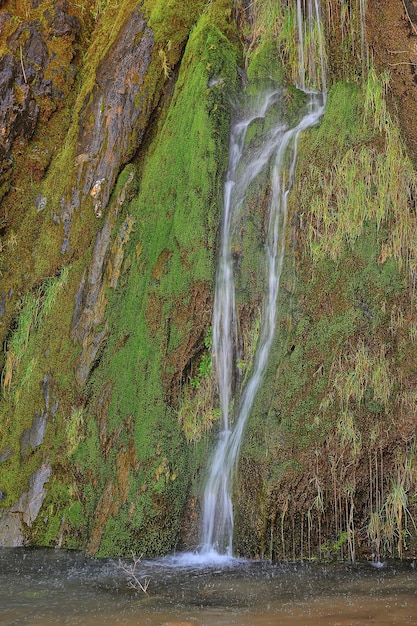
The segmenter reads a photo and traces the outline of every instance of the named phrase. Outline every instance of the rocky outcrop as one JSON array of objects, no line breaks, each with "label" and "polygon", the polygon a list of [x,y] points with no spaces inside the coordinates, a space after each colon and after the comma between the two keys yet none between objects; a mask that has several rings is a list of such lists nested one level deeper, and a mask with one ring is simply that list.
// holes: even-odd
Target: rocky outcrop
[{"label": "rocky outcrop", "polygon": [[0,545],[17,547],[25,544],[26,531],[26,527],[30,528],[37,517],[46,494],[45,484],[49,479],[52,471],[49,459],[30,477],[29,489],[21,495],[17,502],[9,508],[0,513]]},{"label": "rocky outcrop", "polygon": [[97,235],[92,258],[88,268],[84,274],[77,293],[72,328],[72,336],[82,344],[82,352],[77,361],[75,373],[77,381],[81,386],[85,383],[98,352],[108,334],[109,330],[105,320],[105,315],[107,302],[106,291],[109,287],[116,290],[124,256],[124,251],[134,225],[135,219],[128,214],[120,226],[114,241],[112,239],[112,232],[120,212],[135,188],[135,168],[129,167],[123,176],[124,180],[121,190],[117,193],[110,209],[107,214],[105,223]]},{"label": "rocky outcrop", "polygon": [[[9,52],[0,59],[0,190],[7,191],[7,186],[1,187],[1,175],[11,168],[14,162],[12,150],[15,141],[18,137],[25,141],[31,140],[40,116],[44,123],[57,108],[62,105],[64,93],[60,79],[65,76],[66,88],[70,87],[73,81],[70,70],[67,65],[57,63],[56,54],[49,48],[49,41],[53,38],[66,37],[66,45],[71,46],[78,33],[80,25],[76,17],[68,14],[68,0],[58,0],[53,11],[45,11],[44,24],[37,20],[21,24],[8,39],[7,44]],[[0,24],[9,25],[12,15],[4,12],[0,17]],[[51,63],[54,67],[47,76]]]},{"label": "rocky outcrop", "polygon": [[156,103],[151,83],[146,81],[152,59],[154,42],[152,32],[149,28],[141,10],[135,9],[125,22],[114,44],[97,69],[93,89],[86,97],[79,118],[79,132],[77,148],[77,160],[79,164],[78,179],[82,193],[92,195],[96,215],[100,218],[106,206],[117,175],[122,165],[128,162],[137,149],[143,137],[151,113]]},{"label": "rocky outcrop", "polygon": [[[0,197],[0,323],[3,369],[0,403],[0,543],[17,546],[27,542],[84,549],[106,557],[135,550],[148,556],[166,553],[197,534],[201,477],[219,413],[211,361],[210,326],[216,253],[231,121],[243,59],[241,44],[246,42],[250,90],[280,77],[298,60],[296,28],[280,49],[282,21],[266,20],[260,3],[217,0],[130,2],[73,2],[62,0],[0,1]],[[367,64],[359,3],[328,0],[325,13],[329,68],[328,107],[322,123],[301,137],[290,207],[277,341],[245,435],[236,491],[236,548],[244,555],[290,556],[290,548],[324,551],[346,538],[371,543],[370,512],[383,522],[398,477],[410,497],[396,538],[412,533],[410,514],[417,520],[417,506],[410,487],[415,475],[415,447],[416,328],[405,268],[416,256],[404,254],[404,237],[415,232],[415,180],[392,119],[386,124],[396,141],[387,155],[385,135],[372,125],[372,105],[364,112]],[[388,94],[392,112],[398,112],[411,155],[417,155],[415,79],[415,0],[369,0],[365,34],[378,69],[392,71]],[[272,193],[255,182],[248,197],[250,212],[233,253],[238,279],[236,294],[243,357],[237,365],[236,379],[244,380],[252,362],[263,286],[257,256],[265,237],[264,205]],[[364,206],[387,211],[377,224],[369,213],[346,244],[346,231],[362,217]],[[300,112],[302,94],[294,87],[284,95],[294,117]],[[341,253],[336,260],[320,245],[338,235]],[[361,396],[353,399],[347,384],[356,376]],[[277,13],[284,19],[289,3],[281,0]],[[388,385],[383,403],[377,378]],[[395,257],[387,244],[398,233]],[[346,216],[345,222],[332,230],[332,220]],[[247,141],[256,134],[257,122],[249,127]],[[385,113],[384,89],[376,94]]]},{"label": "rocky outcrop", "polygon": [[[0,400],[7,413],[0,488],[5,542],[20,543],[30,537],[48,545],[87,546],[91,553],[113,554],[136,546],[152,555],[176,546],[193,466],[176,413],[182,393],[198,363],[210,321],[214,252],[223,177],[227,159],[231,105],[236,82],[236,39],[231,43],[225,32],[235,37],[229,0],[193,4],[154,2],[151,16],[145,16],[143,3],[109,3],[94,31],[81,30],[76,64],[80,71],[76,94],[63,78],[72,73],[72,44],[77,34],[76,5],[81,18],[92,6],[48,0],[32,3],[31,44],[24,41],[24,30],[10,31],[15,46],[9,52],[14,74],[7,86],[11,94],[19,82],[36,107],[25,132],[12,124],[5,147],[10,159],[18,153],[21,171],[8,169],[13,183],[7,222],[5,285],[0,298],[3,325],[11,326],[7,343],[25,327],[25,351],[7,379],[6,394]],[[69,278],[65,295],[61,293],[41,322],[35,317],[23,321],[24,293],[38,293],[39,285],[57,275],[65,263]],[[41,391],[46,371],[52,373],[59,410],[54,412]],[[48,456],[55,487],[44,496],[42,478],[34,472]],[[29,171],[26,141],[37,158],[46,146],[51,156]],[[33,525],[37,507],[29,504],[42,498],[49,517]],[[198,21],[185,58],[180,58],[193,24]],[[16,108],[16,119],[22,127],[25,114]],[[135,160],[124,178],[123,164]],[[20,17],[19,29],[28,22]],[[163,129],[161,140],[154,133]]]},{"label": "rocky outcrop", "polygon": [[54,418],[58,409],[59,403],[55,395],[53,388],[54,383],[51,376],[45,374],[42,384],[45,407],[35,414],[33,421],[30,427],[23,430],[20,440],[20,451],[22,459],[25,459],[31,450],[39,446],[43,443],[48,420],[50,418]]},{"label": "rocky outcrop", "polygon": [[[19,498],[11,505],[0,512],[0,546],[18,546],[25,544],[27,533],[27,528],[30,528],[36,519],[47,492],[45,485],[52,474],[52,467],[49,459],[29,478],[29,489],[21,494]],[[54,390],[54,380],[50,374],[45,374],[42,382],[43,408],[36,412],[30,426],[24,429],[19,440],[20,459],[22,463],[27,463],[34,450],[40,448],[44,442],[48,421],[55,418],[58,409],[59,403]],[[12,446],[8,445],[0,451],[0,464],[5,463],[19,452],[13,450]],[[8,496],[7,492],[1,492],[0,502]]]}]

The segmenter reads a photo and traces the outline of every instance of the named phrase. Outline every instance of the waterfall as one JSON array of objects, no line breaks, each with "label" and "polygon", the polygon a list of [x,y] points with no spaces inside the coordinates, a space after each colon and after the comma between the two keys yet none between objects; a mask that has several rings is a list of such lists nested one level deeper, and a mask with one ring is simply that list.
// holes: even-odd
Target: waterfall
[{"label": "waterfall", "polygon": [[[213,313],[213,349],[218,383],[222,424],[217,446],[211,459],[203,500],[203,510],[201,554],[215,553],[232,555],[233,524],[232,483],[245,426],[265,373],[274,336],[277,313],[277,300],[284,255],[285,230],[287,218],[287,199],[292,184],[297,155],[297,141],[300,133],[318,123],[323,113],[325,104],[325,60],[318,0],[296,0],[299,71],[298,87],[308,95],[308,110],[296,126],[288,128],[280,119],[255,153],[248,156],[245,149],[245,138],[248,127],[255,119],[264,117],[284,95],[279,90],[268,93],[246,118],[233,125],[230,142],[229,163],[224,190],[224,203]],[[245,204],[246,193],[250,185],[266,167],[271,173],[271,189],[267,233],[265,245],[265,290],[260,331],[251,372],[237,399],[233,397],[233,382],[236,370],[236,352],[238,328],[235,295],[232,238]],[[306,88],[307,83],[320,90],[316,91]]]},{"label": "waterfall", "polygon": [[298,87],[305,91],[307,84],[310,89],[315,89],[323,93],[326,93],[326,77],[324,43],[324,38],[321,21],[319,0],[296,0],[297,5],[296,10],[299,67],[298,70]]},{"label": "waterfall", "polygon": [[367,4],[367,0],[359,0],[360,8],[360,21],[361,43],[361,54],[362,64],[365,70],[369,69],[369,51],[366,42],[366,18]]}]

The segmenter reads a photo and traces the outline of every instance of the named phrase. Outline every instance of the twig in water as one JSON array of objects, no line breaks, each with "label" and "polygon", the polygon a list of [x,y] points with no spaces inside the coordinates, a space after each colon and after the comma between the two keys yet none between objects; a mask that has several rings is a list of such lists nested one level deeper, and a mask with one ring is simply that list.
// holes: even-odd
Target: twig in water
[{"label": "twig in water", "polygon": [[137,558],[133,552],[132,553],[133,563],[128,565],[124,564],[120,558],[119,561],[119,568],[126,573],[129,577],[128,584],[130,588],[137,590],[141,590],[143,593],[148,594],[147,590],[150,582],[150,578],[146,578],[140,581],[136,574],[136,569],[138,565],[141,561],[141,557]]}]

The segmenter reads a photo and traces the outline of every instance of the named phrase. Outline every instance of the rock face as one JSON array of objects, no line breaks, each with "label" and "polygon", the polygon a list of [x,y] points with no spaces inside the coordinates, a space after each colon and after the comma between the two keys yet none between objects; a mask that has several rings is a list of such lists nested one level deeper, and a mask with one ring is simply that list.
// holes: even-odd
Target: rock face
[{"label": "rock face", "polygon": [[[1,533],[3,545],[28,542],[86,548],[90,553],[112,554],[145,543],[148,554],[158,554],[177,544],[193,465],[198,466],[176,419],[183,384],[202,350],[210,316],[211,284],[214,273],[213,242],[216,234],[223,173],[226,165],[230,109],[237,78],[235,49],[224,33],[234,34],[230,3],[223,1],[200,20],[201,3],[173,15],[157,2],[150,12],[147,2],[132,9],[129,1],[108,8],[95,25],[87,7],[53,1],[33,4],[33,20],[22,14],[17,28],[7,19],[8,2],[0,16],[8,25],[5,62],[5,118],[11,119],[3,142],[5,160],[16,165],[4,173],[6,199],[2,240],[6,256],[1,304],[1,325],[6,348],[3,372],[4,444],[1,451],[3,475]],[[43,490],[39,467],[44,468],[46,456],[57,489]],[[59,92],[71,64],[78,89]],[[225,74],[221,88],[208,88],[212,72]],[[52,513],[36,518],[35,499]],[[157,168],[157,185],[142,169]],[[17,85],[23,85],[26,100],[16,101]],[[32,96],[35,115],[23,116]],[[191,221],[184,230],[179,216],[184,211]],[[194,30],[182,63],[184,48],[193,26]],[[26,416],[14,427],[14,413]],[[49,79],[50,92],[41,91]],[[31,41],[21,39],[28,29]],[[59,62],[66,57],[66,71]],[[161,139],[153,136],[159,126]],[[19,227],[23,212],[25,227]]]},{"label": "rock face", "polygon": [[90,194],[94,200],[94,209],[97,216],[101,217],[102,211],[106,208],[110,194],[121,166],[131,159],[142,140],[149,117],[155,105],[153,95],[150,88],[144,89],[145,79],[150,67],[154,44],[153,35],[140,9],[135,9],[125,21],[115,42],[106,56],[101,62],[96,71],[94,88],[86,97],[79,118],[79,133],[77,145],[79,168],[78,176],[83,194]]},{"label": "rock face", "polygon": [[[60,0],[56,4],[53,12],[45,11],[46,19],[43,24],[37,19],[23,24],[16,29],[7,40],[9,53],[2,56],[0,64],[0,183],[2,174],[8,170],[13,164],[12,148],[16,139],[21,137],[25,142],[32,139],[40,114],[44,121],[61,103],[64,93],[57,85],[54,79],[47,77],[48,68],[56,63],[52,52],[48,47],[48,39],[65,37],[68,41],[75,41],[80,25],[78,18],[68,14],[68,1]],[[0,18],[4,31],[9,27],[13,16],[7,12],[0,14]],[[68,76],[68,68],[61,66],[60,70]],[[55,75],[60,71],[54,68]]]},{"label": "rock face", "polygon": [[[0,61],[0,89],[1,107],[0,111],[1,139],[0,148],[1,170],[6,171],[12,164],[10,153],[13,142],[18,135],[26,139],[31,138],[35,129],[39,112],[39,108],[33,95],[31,88],[22,73],[22,66],[10,55],[6,55]],[[14,88],[15,81],[20,89],[21,98],[17,99]],[[29,77],[33,80],[33,73],[31,72]]]},{"label": "rock face", "polygon": [[46,494],[45,484],[49,479],[52,470],[49,461],[46,461],[30,478],[28,491],[22,493],[19,499],[5,512],[0,515],[0,545],[15,547],[25,545],[27,533],[25,529],[32,526],[38,515]]},{"label": "rock face", "polygon": [[112,232],[120,210],[134,187],[135,169],[131,168],[126,173],[126,178],[124,184],[107,214],[104,226],[100,230],[97,236],[93,252],[92,260],[82,279],[77,293],[72,328],[72,336],[82,344],[83,350],[78,360],[75,375],[79,384],[84,385],[87,380],[91,367],[95,360],[98,352],[108,334],[109,330],[105,320],[105,314],[107,302],[106,292],[109,288],[116,289],[124,256],[125,247],[129,240],[135,221],[131,215],[127,216],[121,225],[115,240],[112,239]]}]

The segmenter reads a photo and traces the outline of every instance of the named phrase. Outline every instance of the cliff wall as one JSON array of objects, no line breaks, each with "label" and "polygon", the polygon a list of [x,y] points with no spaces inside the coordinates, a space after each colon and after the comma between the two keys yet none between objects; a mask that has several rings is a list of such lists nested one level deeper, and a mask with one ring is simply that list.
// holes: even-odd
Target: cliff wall
[{"label": "cliff wall", "polygon": [[[293,87],[298,62],[294,24],[295,2],[174,0],[71,2],[62,0],[0,1],[0,316],[2,391],[0,402],[0,544],[50,545],[85,549],[89,554],[112,555],[134,552],[152,557],[198,543],[200,495],[209,452],[220,414],[211,360],[211,318],[217,246],[231,121],[241,105],[244,86],[248,95],[273,84],[286,90],[286,120],[296,119],[303,107],[303,95]],[[302,136],[291,205],[276,339],[268,371],[248,425],[235,484],[236,520],[235,549],[240,555],[285,558],[416,555],[416,356],[415,295],[416,263],[416,61],[417,19],[415,2],[398,0],[340,2],[322,1],[328,72],[328,104],[321,125]],[[237,380],[249,371],[256,340],[263,288],[258,257],[264,244],[264,205],[270,191],[259,181],[251,188],[249,213],[235,250],[242,358]]]}]

